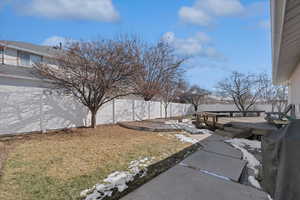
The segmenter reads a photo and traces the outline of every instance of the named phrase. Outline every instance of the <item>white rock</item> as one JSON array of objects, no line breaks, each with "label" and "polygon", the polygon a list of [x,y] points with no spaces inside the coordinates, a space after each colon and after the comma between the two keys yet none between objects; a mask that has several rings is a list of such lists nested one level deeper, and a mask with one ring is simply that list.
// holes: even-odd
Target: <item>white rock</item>
[{"label": "white rock", "polygon": [[176,134],[175,137],[176,135],[176,139],[177,137],[180,141],[194,144],[198,142],[198,140],[192,138],[181,134]]},{"label": "white rock", "polygon": [[142,168],[146,168],[145,169],[143,169],[143,174],[140,175],[140,177],[145,176],[147,171],[146,167],[147,167],[155,157],[149,158],[146,157],[139,160],[135,160],[130,162],[129,167],[129,171],[118,171],[114,172],[107,176],[107,178],[103,180],[107,184],[96,184],[92,189],[88,189],[83,191],[80,193],[81,197],[87,197],[84,199],[89,200],[94,200],[96,199],[101,200],[105,198],[106,197],[110,197],[113,193],[114,188],[117,188],[120,193],[128,188],[127,183],[131,181],[133,181],[134,177],[140,173]]},{"label": "white rock", "polygon": [[[256,159],[254,155],[253,155],[246,149],[245,148],[247,147],[254,150],[260,150],[261,146],[261,142],[257,141],[253,141],[245,139],[240,139],[234,138],[236,139],[226,140],[225,142],[229,143],[237,149],[239,149],[242,153],[243,155],[243,159],[247,161],[247,167],[253,170],[254,171],[254,175],[257,176],[259,172],[258,171],[259,165],[260,167],[260,162]],[[249,175],[248,180],[251,184],[252,185],[257,188],[261,188],[261,187],[258,181],[256,180],[254,176],[250,176]]]}]

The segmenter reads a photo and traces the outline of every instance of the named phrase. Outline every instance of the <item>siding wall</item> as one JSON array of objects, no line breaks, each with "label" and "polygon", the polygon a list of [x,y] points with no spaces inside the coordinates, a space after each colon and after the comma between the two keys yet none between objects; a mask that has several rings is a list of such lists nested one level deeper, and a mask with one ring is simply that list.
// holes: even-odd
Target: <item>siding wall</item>
[{"label": "siding wall", "polygon": [[296,113],[298,118],[300,118],[300,64],[299,64],[291,77],[289,85],[289,103],[297,105],[296,106]]},{"label": "siding wall", "polygon": [[[20,66],[18,55],[18,51],[14,49],[9,48],[5,48],[4,53],[4,64],[9,65],[13,65]],[[56,67],[57,65],[56,61],[52,58],[41,56],[43,57],[42,61],[46,64],[47,64],[53,67]],[[2,56],[0,59],[2,65]],[[32,64],[28,65],[30,66],[26,66],[26,67],[30,67]],[[31,55],[36,55],[34,54],[28,53]]]},{"label": "siding wall", "polygon": [[13,49],[7,48],[5,48],[4,53],[4,63],[8,65],[18,65],[18,51]]}]

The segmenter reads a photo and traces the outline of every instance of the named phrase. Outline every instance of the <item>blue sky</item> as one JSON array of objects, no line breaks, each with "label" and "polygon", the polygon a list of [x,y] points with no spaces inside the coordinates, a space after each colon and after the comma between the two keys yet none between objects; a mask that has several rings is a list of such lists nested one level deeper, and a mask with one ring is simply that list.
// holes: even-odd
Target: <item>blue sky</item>
[{"label": "blue sky", "polygon": [[80,39],[93,39],[99,36],[108,37],[113,37],[119,34],[137,34],[145,40],[150,42],[154,42],[162,38],[174,45],[178,53],[193,57],[186,64],[186,78],[191,84],[195,84],[208,89],[213,89],[217,82],[227,76],[233,70],[244,72],[271,72],[271,49],[269,17],[269,1],[264,0],[135,0],[43,0],[1,0],[0,5],[0,22],[1,28],[0,39],[24,41],[39,44],[47,44],[52,45],[65,38]]}]

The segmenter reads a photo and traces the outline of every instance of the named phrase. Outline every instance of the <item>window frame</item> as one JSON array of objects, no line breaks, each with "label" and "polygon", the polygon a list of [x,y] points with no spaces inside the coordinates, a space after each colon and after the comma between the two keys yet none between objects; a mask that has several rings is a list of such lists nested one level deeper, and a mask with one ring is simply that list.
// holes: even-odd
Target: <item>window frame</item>
[{"label": "window frame", "polygon": [[[18,60],[19,60],[18,64],[19,66],[28,67],[32,67],[35,62],[33,61],[34,59],[33,59],[35,56],[35,59],[38,58],[39,58],[40,62],[43,62],[43,56],[37,54],[29,53],[31,52],[22,51],[18,51]],[[29,56],[29,58],[28,63],[22,63],[22,54],[23,56],[25,55]]]},{"label": "window frame", "polygon": [[[19,51],[18,53],[19,61],[19,65],[22,66],[29,67],[31,65],[30,58],[30,53],[23,51]],[[29,63],[24,64],[26,63],[22,63],[22,61],[24,58],[25,57],[22,58],[22,56],[26,56],[24,55],[28,56],[28,61],[27,62]]]}]

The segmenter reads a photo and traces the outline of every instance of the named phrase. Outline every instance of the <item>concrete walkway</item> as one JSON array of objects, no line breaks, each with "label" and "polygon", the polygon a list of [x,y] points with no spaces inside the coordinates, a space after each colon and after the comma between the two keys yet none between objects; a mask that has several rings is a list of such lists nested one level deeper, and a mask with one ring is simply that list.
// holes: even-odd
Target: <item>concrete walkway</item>
[{"label": "concrete walkway", "polygon": [[239,183],[239,180],[245,167],[246,162],[241,159],[242,155],[240,151],[235,149],[224,142],[225,138],[213,135],[208,137],[200,142],[202,146],[199,150],[184,160],[179,164],[160,175],[121,199],[124,200],[268,200],[267,194],[252,187],[243,185]]}]

